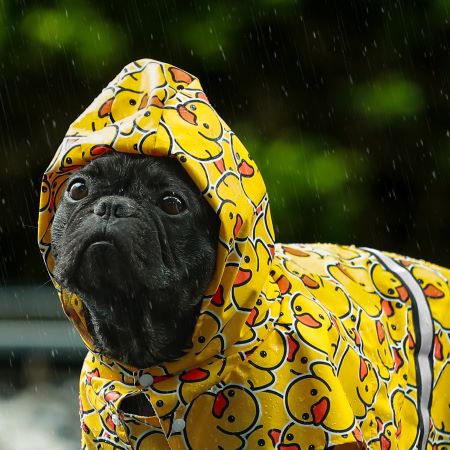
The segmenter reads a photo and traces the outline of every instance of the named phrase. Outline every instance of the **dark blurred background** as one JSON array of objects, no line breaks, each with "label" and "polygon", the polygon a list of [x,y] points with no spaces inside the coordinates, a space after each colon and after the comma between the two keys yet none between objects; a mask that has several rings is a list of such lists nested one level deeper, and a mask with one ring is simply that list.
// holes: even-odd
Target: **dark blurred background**
[{"label": "dark blurred background", "polygon": [[[269,191],[278,241],[354,243],[407,254],[450,266],[450,255],[448,246],[450,175],[450,0],[420,1],[328,1],[306,0],[141,1],[136,0],[100,2],[79,0],[39,1],[0,1],[0,255],[0,285],[22,306],[13,319],[27,318],[29,305],[48,295],[47,276],[37,248],[36,228],[40,178],[70,124],[126,63],[144,56],[169,62],[197,75],[213,105],[246,145],[261,169]],[[6,351],[12,368],[23,363]],[[49,301],[52,308],[59,308],[53,296]]]},{"label": "dark blurred background", "polygon": [[5,283],[44,283],[47,278],[36,244],[36,227],[40,177],[70,124],[125,64],[137,58],[148,57],[170,62],[197,75],[215,108],[237,133],[260,166],[269,189],[278,241],[355,243],[395,251],[450,265],[448,242],[450,174],[450,131],[449,72],[450,0],[423,1],[347,2],[300,0],[221,1],[215,2],[179,1],[147,1],[105,2],[42,1],[1,2],[0,51],[1,144],[0,187],[1,222],[0,235],[0,282]]}]

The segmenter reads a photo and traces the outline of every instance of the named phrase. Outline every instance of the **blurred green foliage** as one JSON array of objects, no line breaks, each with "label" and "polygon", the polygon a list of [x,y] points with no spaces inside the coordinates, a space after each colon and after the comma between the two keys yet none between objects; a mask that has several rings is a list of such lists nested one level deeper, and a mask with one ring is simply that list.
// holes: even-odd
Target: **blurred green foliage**
[{"label": "blurred green foliage", "polygon": [[180,43],[192,53],[208,59],[211,64],[220,65],[225,58],[224,51],[234,45],[234,40],[239,31],[239,23],[232,22],[232,18],[227,9],[226,3],[220,3],[212,9],[209,7],[201,13],[197,20],[190,20],[185,25],[179,27]]},{"label": "blurred green foliage", "polygon": [[386,125],[396,120],[419,113],[422,109],[424,105],[423,95],[420,86],[416,83],[407,79],[399,74],[382,74],[381,77],[370,82],[361,85],[355,86],[352,92],[353,105],[356,112],[366,115],[369,121],[378,124]]},{"label": "blurred green foliage", "polygon": [[[346,222],[357,216],[360,212],[361,203],[356,189],[349,189],[350,199],[343,200],[351,183],[349,179],[351,173],[357,173],[362,177],[365,172],[365,163],[356,164],[352,158],[346,159],[343,155],[352,153],[347,149],[324,150],[318,141],[311,138],[304,138],[300,141],[284,137],[276,138],[267,143],[251,137],[249,130],[246,135],[246,145],[258,162],[271,198],[271,207],[275,224],[287,225],[291,221],[304,227],[308,226],[308,216],[303,213],[313,209],[328,211],[333,217],[333,228],[328,230],[328,239],[337,239],[345,233]],[[314,224],[315,229],[320,232],[327,230],[328,220],[323,224]],[[342,211],[347,207],[346,220],[342,221]],[[294,220],[289,216],[293,214],[297,215]],[[295,236],[295,230],[291,233]]]},{"label": "blurred green foliage", "polygon": [[87,66],[96,64],[100,62],[104,65],[108,65],[113,61],[123,57],[126,46],[126,35],[117,30],[113,23],[107,21],[85,1],[70,2],[66,0],[60,7],[36,7],[26,11],[20,24],[22,32],[29,42],[49,52],[57,52],[73,54],[76,59]]},{"label": "blurred green foliage", "polygon": [[5,42],[7,35],[7,22],[6,24],[7,14],[6,4],[4,1],[0,1],[0,49],[2,48]]},{"label": "blurred green foliage", "polygon": [[14,281],[45,282],[46,278],[36,247],[36,221],[40,177],[70,123],[126,63],[145,56],[170,62],[198,75],[213,105],[243,141],[259,165],[268,186],[279,241],[333,241],[373,246],[423,257],[450,265],[447,232],[450,222],[447,205],[450,188],[449,62],[450,2],[446,0],[432,2],[384,1],[339,2],[304,0],[266,0],[201,2],[168,0],[158,1],[97,2],[85,0],[33,0],[25,2],[0,2],[0,59],[1,135],[0,200],[3,210],[0,220],[0,278],[4,283]]}]

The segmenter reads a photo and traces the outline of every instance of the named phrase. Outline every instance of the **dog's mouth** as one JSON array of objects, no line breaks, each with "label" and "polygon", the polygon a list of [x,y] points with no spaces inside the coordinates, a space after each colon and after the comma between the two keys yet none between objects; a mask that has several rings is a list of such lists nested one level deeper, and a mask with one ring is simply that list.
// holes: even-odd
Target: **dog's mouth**
[{"label": "dog's mouth", "polygon": [[78,257],[80,260],[86,257],[86,252],[91,251],[95,251],[101,253],[102,251],[107,252],[113,251],[125,257],[129,254],[131,243],[128,238],[127,235],[113,230],[104,229],[93,233],[90,236],[86,236],[79,248],[78,253]]},{"label": "dog's mouth", "polygon": [[102,248],[115,247],[115,244],[110,240],[106,240],[102,239],[104,240],[99,240],[91,243],[88,247],[93,248]]},{"label": "dog's mouth", "polygon": [[119,245],[114,240],[107,238],[108,239],[103,238],[99,239],[91,239],[85,243],[84,247],[80,252],[79,259],[82,264],[86,264],[89,270],[95,274],[98,270],[102,270],[106,267],[113,271],[123,265],[123,257],[125,256]]},{"label": "dog's mouth", "polygon": [[108,234],[105,232],[100,233],[96,233],[87,239],[81,249],[80,254],[81,255],[87,251],[90,248],[100,249],[105,248],[115,248],[119,250],[119,245],[116,238],[112,234]]},{"label": "dog's mouth", "polygon": [[107,268],[113,270],[122,266],[126,255],[123,248],[126,244],[121,243],[112,236],[103,234],[101,235],[95,235],[86,239],[86,240],[80,248],[77,257],[79,266],[85,266],[94,276],[97,272]]},{"label": "dog's mouth", "polygon": [[80,266],[85,266],[94,273],[106,271],[113,272],[117,270],[121,271],[131,262],[130,255],[134,254],[135,250],[131,250],[134,246],[130,238],[125,235],[104,232],[91,235],[93,236],[88,236],[79,249],[77,257]]},{"label": "dog's mouth", "polygon": [[109,237],[103,237],[101,238],[94,238],[87,241],[79,253],[79,261],[82,263],[86,263],[94,268],[99,268],[107,263],[108,266],[112,264],[114,266],[116,258],[121,259],[122,253],[121,245],[116,241]]},{"label": "dog's mouth", "polygon": [[128,271],[123,269],[131,266],[127,263],[128,259],[130,243],[125,239],[115,236],[111,233],[99,232],[83,238],[75,247],[69,243],[65,244],[67,249],[62,257],[57,257],[55,275],[57,280],[63,287],[71,289],[76,288],[82,288],[84,284],[87,289],[92,283],[96,285],[98,281],[109,276],[125,275]]}]

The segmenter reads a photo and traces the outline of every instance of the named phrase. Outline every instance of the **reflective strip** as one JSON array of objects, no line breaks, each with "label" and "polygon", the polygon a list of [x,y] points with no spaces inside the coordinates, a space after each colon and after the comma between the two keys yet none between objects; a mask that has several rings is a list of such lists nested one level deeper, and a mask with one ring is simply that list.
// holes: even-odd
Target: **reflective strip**
[{"label": "reflective strip", "polygon": [[427,300],[419,284],[409,271],[382,252],[369,248],[361,248],[375,255],[385,267],[396,275],[407,288],[410,294],[412,301],[413,320],[416,334],[416,343],[415,356],[419,410],[419,435],[417,449],[425,450],[427,443],[429,431],[430,412],[433,376],[432,357],[434,332],[433,321]]}]

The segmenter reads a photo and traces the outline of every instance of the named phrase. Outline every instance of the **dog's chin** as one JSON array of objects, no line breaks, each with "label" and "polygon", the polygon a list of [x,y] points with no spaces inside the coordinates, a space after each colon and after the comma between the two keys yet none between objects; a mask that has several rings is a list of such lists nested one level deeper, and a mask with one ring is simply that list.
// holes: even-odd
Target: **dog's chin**
[{"label": "dog's chin", "polygon": [[[77,293],[84,306],[88,331],[92,337],[96,352],[132,367],[142,368],[151,367],[164,361],[173,360],[183,355],[184,351],[189,345],[189,338],[192,334],[198,313],[199,304],[191,307],[189,311],[171,310],[167,309],[168,299],[159,291],[135,284],[127,289],[126,284],[119,287],[110,284],[101,291],[83,289]],[[177,328],[185,330],[181,333],[174,334],[173,330]]]}]

